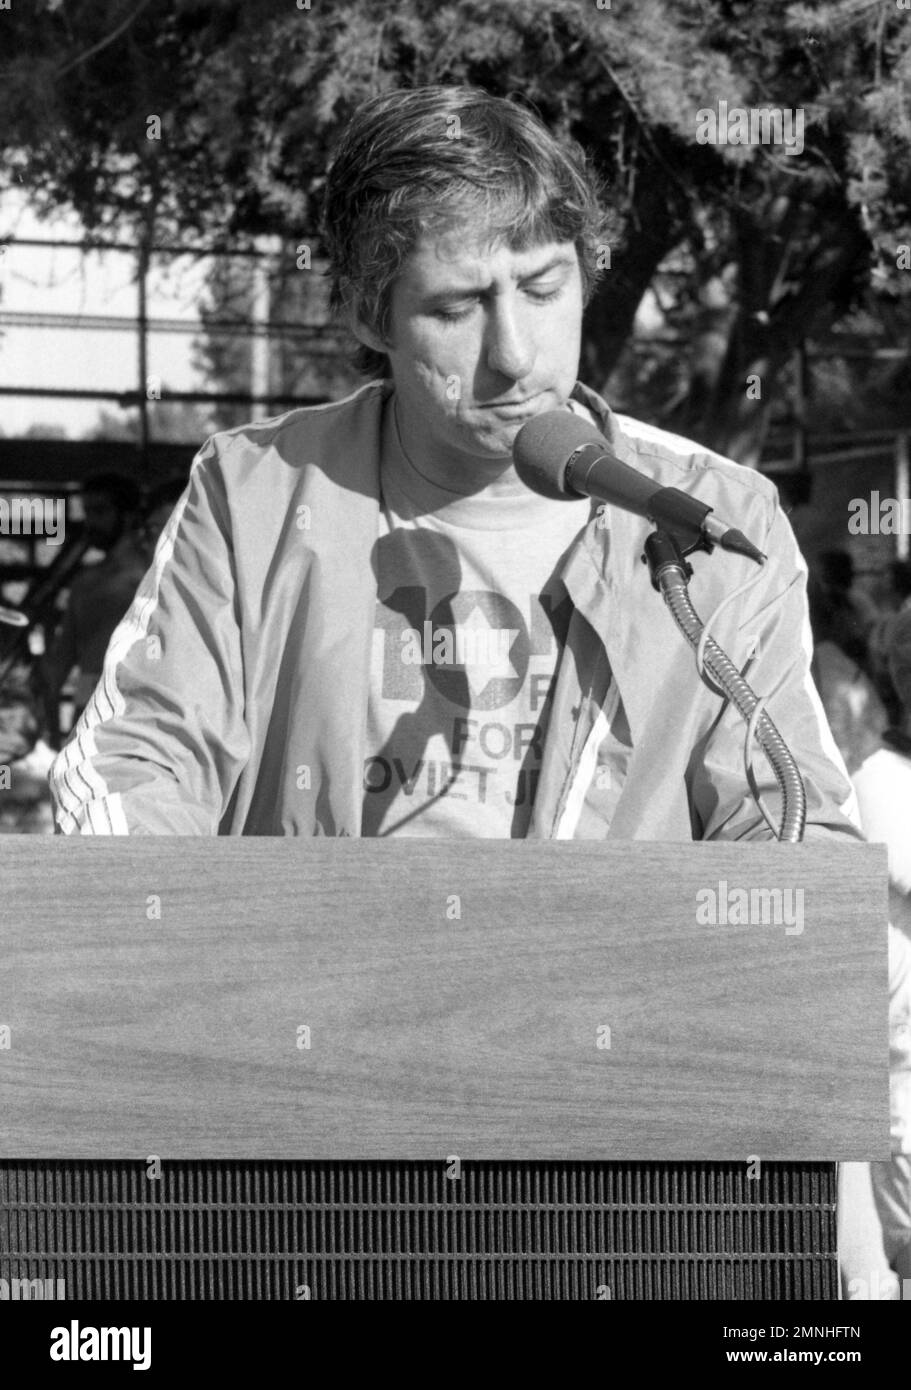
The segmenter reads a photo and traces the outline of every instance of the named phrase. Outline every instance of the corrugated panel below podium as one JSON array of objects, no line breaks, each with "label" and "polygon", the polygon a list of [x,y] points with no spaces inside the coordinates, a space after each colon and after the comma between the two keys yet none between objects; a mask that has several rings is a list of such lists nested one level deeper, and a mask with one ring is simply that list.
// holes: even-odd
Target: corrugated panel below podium
[{"label": "corrugated panel below podium", "polygon": [[[766,1164],[751,1178],[746,1164],[465,1163],[457,1177],[454,1163],[385,1163],[185,1162],[161,1164],[160,1177],[148,1177],[145,1162],[42,1162],[0,1163],[0,1282],[3,1296],[61,1292],[67,1299],[505,1299],[836,1299],[834,1165]],[[51,1281],[27,1290],[12,1280]]]}]

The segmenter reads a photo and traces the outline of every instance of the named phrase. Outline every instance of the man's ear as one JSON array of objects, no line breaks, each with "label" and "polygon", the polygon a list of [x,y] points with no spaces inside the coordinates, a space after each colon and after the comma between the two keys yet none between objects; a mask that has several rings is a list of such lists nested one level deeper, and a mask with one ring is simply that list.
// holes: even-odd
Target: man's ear
[{"label": "man's ear", "polygon": [[359,342],[379,353],[385,355],[388,351],[388,345],[374,328],[369,325],[355,308],[351,307],[348,312],[348,321],[350,329]]}]

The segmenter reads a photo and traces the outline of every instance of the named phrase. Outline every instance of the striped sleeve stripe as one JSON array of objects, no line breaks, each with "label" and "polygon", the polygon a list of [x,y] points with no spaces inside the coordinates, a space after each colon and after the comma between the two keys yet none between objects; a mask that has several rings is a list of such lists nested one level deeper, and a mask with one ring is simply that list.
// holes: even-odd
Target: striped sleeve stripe
[{"label": "striped sleeve stripe", "polygon": [[[188,498],[188,489],[183,495],[159,540],[151,568],[142,582],[127,613],[115,629],[108,646],[101,678],[77,723],[74,733],[52,764],[49,778],[59,805],[58,822],[66,834],[77,830],[84,834],[130,834],[120,792],[112,792],[96,764],[99,752],[94,731],[125,712],[126,702],[117,680],[118,667],[134,645],[146,636],[157,605],[162,576],[173,554],[177,530]],[[201,462],[198,455],[193,468]]]},{"label": "striped sleeve stripe", "polygon": [[554,833],[554,839],[572,839],[578,824],[587,793],[596,771],[598,750],[609,732],[619,704],[619,691],[616,682],[612,681],[604,706],[598,709],[597,716],[584,744],[570,790]]}]

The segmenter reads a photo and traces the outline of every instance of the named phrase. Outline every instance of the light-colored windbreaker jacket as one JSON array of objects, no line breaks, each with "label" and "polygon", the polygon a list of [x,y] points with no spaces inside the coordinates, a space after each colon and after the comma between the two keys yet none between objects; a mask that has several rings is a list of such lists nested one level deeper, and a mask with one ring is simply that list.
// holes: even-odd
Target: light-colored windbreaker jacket
[{"label": "light-colored windbreaker jacket", "polygon": [[[204,444],[129,611],[110,640],[102,678],[50,774],[58,826],[68,834],[360,835],[369,669],[375,613],[381,423],[393,390],[390,382],[373,382],[345,400],[217,434]],[[744,721],[698,676],[693,653],[679,634],[640,557],[650,523],[612,507],[600,520],[594,514],[568,554],[562,577],[574,607],[559,669],[529,836],[571,838],[583,820],[591,835],[594,783],[612,786],[609,815],[600,810],[603,836],[661,840],[770,838],[744,779]],[[593,393],[578,385],[573,395],[599,418],[616,455],[663,483],[694,492],[770,557],[755,585],[723,611],[712,632],[752,683],[798,760],[807,785],[810,826],[856,835],[844,812],[852,793],[809,676],[811,648],[804,593],[806,570],[772,484],[761,476],[677,437],[616,415]],[[757,571],[752,560],[718,551],[693,557],[692,598],[702,619]],[[759,749],[753,761],[765,798],[774,809],[781,799]],[[624,721],[623,747],[613,733],[619,710]]]}]

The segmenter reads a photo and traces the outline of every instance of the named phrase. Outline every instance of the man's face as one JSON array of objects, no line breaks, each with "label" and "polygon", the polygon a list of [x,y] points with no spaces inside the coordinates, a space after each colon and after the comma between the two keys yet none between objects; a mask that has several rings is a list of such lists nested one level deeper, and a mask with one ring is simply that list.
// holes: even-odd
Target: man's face
[{"label": "man's face", "polygon": [[499,461],[498,474],[521,425],[533,415],[565,405],[578,375],[583,301],[582,278],[573,243],[546,243],[519,252],[500,241],[485,245],[463,227],[442,235],[420,240],[392,289],[389,343],[363,338],[387,352],[397,393],[400,429],[408,450],[421,449],[429,467],[443,465],[451,478],[454,469]]}]

